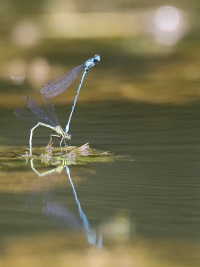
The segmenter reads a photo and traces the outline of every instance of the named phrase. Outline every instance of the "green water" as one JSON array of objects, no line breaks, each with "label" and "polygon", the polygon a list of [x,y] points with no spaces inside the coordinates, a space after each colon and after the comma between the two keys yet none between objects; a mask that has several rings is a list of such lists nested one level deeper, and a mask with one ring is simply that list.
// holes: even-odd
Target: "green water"
[{"label": "green water", "polygon": [[[80,216],[80,210],[74,197],[69,180],[64,168],[60,174],[55,173],[41,177],[31,170],[29,162],[14,166],[9,166],[9,159],[2,161],[1,166],[0,196],[1,202],[0,208],[1,218],[0,226],[1,246],[9,251],[8,239],[13,247],[17,239],[25,252],[27,247],[22,244],[32,244],[34,250],[33,238],[48,243],[48,239],[56,237],[58,241],[56,257],[65,247],[67,251],[77,247],[83,251],[87,248],[96,245],[106,250],[111,246],[121,246],[132,250],[133,254],[139,249],[144,255],[157,251],[158,257],[152,254],[153,264],[161,262],[165,266],[192,266],[191,263],[198,265],[199,255],[200,198],[200,185],[199,178],[200,172],[199,161],[200,139],[199,134],[200,126],[199,104],[183,106],[168,106],[141,104],[136,104],[125,102],[108,102],[78,105],[71,126],[71,132],[72,136],[71,145],[82,145],[88,141],[91,147],[110,152],[119,156],[126,156],[113,161],[72,165],[69,168],[81,209],[85,216],[85,222]],[[30,124],[17,120],[12,114],[12,110],[6,110],[0,122],[5,127],[1,127],[0,134],[5,139],[1,143],[8,146],[11,151],[13,146],[27,146]],[[49,131],[41,127],[35,131],[33,147],[45,146],[48,141]],[[56,108],[61,124],[64,126],[69,106]],[[37,160],[34,166],[42,173],[56,167],[46,166]],[[92,239],[93,244],[89,244],[88,230],[90,234],[96,231],[97,237]],[[184,256],[178,252],[173,255],[173,250],[184,252]],[[49,246],[43,245],[42,249],[46,251]],[[89,229],[84,227],[89,221]],[[11,248],[11,258],[15,256]],[[167,258],[161,260],[163,253]],[[118,253],[109,249],[109,253]]]}]

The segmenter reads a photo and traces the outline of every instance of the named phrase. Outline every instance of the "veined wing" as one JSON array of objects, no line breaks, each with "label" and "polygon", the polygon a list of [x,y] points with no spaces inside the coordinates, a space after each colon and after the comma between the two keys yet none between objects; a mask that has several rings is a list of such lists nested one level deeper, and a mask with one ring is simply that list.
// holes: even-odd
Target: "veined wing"
[{"label": "veined wing", "polygon": [[47,112],[51,120],[57,125],[59,125],[59,123],[57,115],[56,115],[54,106],[52,102],[51,98],[47,98],[43,93],[42,95],[42,99]]},{"label": "veined wing", "polygon": [[19,108],[14,110],[14,114],[21,119],[27,122],[39,123],[37,122],[39,122],[39,118],[34,114],[26,110]]},{"label": "veined wing", "polygon": [[60,94],[66,90],[74,81],[77,77],[80,72],[85,68],[85,64],[82,64],[78,66],[70,71],[59,76],[51,80],[42,86],[40,92],[41,90],[41,93],[46,95],[48,97],[53,97]]},{"label": "veined wing", "polygon": [[58,126],[58,124],[50,118],[49,117],[43,109],[37,104],[35,100],[28,97],[23,97],[22,100],[25,106],[30,109],[33,113],[38,119],[38,121],[46,123],[51,125],[52,126]]}]

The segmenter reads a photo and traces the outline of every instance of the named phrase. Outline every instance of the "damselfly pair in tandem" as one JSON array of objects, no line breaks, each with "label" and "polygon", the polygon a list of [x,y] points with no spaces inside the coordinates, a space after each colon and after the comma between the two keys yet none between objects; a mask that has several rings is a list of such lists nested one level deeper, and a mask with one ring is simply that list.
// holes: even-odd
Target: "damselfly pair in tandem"
[{"label": "damselfly pair in tandem", "polygon": [[[28,97],[23,97],[22,100],[24,104],[30,111],[22,109],[15,109],[14,112],[15,115],[25,121],[37,123],[30,131],[29,144],[29,155],[32,156],[32,143],[33,133],[34,129],[39,126],[43,126],[51,129],[56,133],[50,135],[50,144],[53,136],[60,137],[60,148],[63,142],[66,147],[66,141],[72,138],[68,133],[71,120],[74,110],[85,76],[89,69],[97,65],[100,61],[100,55],[96,55],[92,58],[87,60],[85,63],[78,66],[70,71],[59,76],[44,84],[41,88],[42,97],[43,101],[46,111],[45,111],[37,104],[35,100]],[[65,91],[74,81],[83,69],[83,73],[77,90],[71,110],[65,129],[62,128],[59,124],[57,116],[55,112],[54,106],[50,98],[58,95]]]}]

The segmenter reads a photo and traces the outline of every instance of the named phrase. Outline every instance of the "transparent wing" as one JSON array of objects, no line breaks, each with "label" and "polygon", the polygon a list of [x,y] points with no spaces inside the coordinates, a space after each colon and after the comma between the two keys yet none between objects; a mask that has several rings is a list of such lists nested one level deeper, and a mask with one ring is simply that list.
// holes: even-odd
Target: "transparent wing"
[{"label": "transparent wing", "polygon": [[29,122],[38,123],[39,121],[37,116],[36,116],[32,113],[26,110],[18,108],[19,109],[16,109],[14,110],[14,114],[21,119],[27,122]]},{"label": "transparent wing", "polygon": [[56,125],[59,125],[59,122],[57,116],[55,112],[55,109],[53,104],[51,100],[51,98],[48,98],[44,95],[42,95],[42,99],[47,112],[48,112],[48,114],[52,121],[55,122]]},{"label": "transparent wing", "polygon": [[41,90],[41,93],[46,95],[48,97],[52,97],[60,94],[66,90],[74,81],[77,77],[80,72],[85,68],[85,64],[81,64],[83,65],[80,65],[70,71],[59,76],[51,80],[42,86],[40,92]]},{"label": "transparent wing", "polygon": [[34,115],[38,118],[38,122],[43,122],[49,124],[53,126],[58,126],[57,122],[53,121],[46,113],[36,102],[35,100],[28,97],[24,97],[23,96],[22,101],[26,107],[30,109]]}]

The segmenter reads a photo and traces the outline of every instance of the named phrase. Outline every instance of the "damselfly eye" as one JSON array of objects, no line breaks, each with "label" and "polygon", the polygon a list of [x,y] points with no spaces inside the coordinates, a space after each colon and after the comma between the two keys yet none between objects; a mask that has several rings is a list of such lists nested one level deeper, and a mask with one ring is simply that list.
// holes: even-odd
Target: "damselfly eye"
[{"label": "damselfly eye", "polygon": [[97,54],[96,54],[93,59],[94,61],[94,63],[100,62],[100,56]]},{"label": "damselfly eye", "polygon": [[69,140],[70,138],[71,140],[71,135],[68,134],[64,137]]}]

